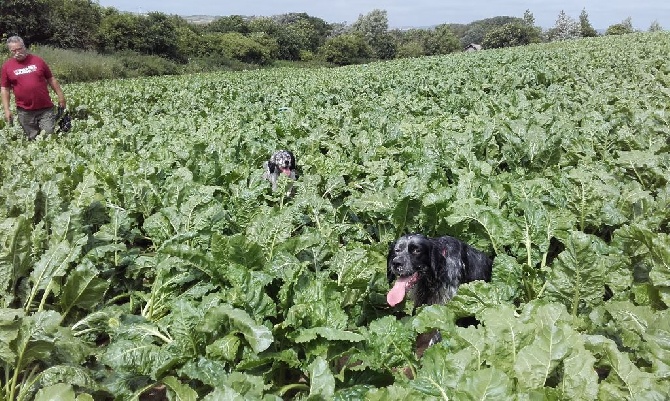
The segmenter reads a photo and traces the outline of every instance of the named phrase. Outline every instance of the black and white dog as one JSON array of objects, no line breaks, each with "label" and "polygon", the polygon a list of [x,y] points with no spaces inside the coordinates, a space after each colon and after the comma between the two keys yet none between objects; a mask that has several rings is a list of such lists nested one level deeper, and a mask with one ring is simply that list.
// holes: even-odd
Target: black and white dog
[{"label": "black and white dog", "polygon": [[484,253],[453,237],[445,236],[434,238],[430,238],[420,234],[410,234],[401,237],[389,246],[389,252],[387,258],[387,277],[390,284],[396,282],[386,296],[389,305],[394,306],[401,302],[407,293],[413,301],[415,308],[423,305],[438,304],[444,304],[455,295],[460,284],[477,280],[490,281],[492,272],[492,260]]},{"label": "black and white dog", "polygon": [[[292,152],[287,150],[279,150],[272,154],[269,160],[264,163],[264,169],[263,178],[267,180],[271,183],[273,192],[276,191],[279,178],[282,174],[293,180],[297,179],[296,168],[296,163],[295,158]],[[287,191],[290,196],[292,189],[292,184]]]}]

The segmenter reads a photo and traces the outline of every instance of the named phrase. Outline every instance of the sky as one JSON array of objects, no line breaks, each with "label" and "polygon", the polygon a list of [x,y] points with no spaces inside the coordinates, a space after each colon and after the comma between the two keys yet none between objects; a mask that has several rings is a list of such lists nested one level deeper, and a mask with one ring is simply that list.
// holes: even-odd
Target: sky
[{"label": "sky", "polygon": [[387,10],[390,28],[424,27],[445,23],[461,23],[466,24],[477,20],[498,16],[522,17],[526,9],[534,15],[536,24],[545,28],[553,27],[561,10],[578,22],[581,11],[585,8],[592,26],[597,29],[605,29],[630,17],[634,27],[639,30],[647,30],[653,21],[657,21],[664,30],[670,30],[670,1],[666,0],[515,0],[462,0],[458,1],[440,0],[245,0],[230,0],[226,1],[204,0],[97,0],[102,7],[113,7],[121,11],[145,13],[154,11],[185,16],[198,15],[221,16],[233,15],[256,16],[269,16],[294,12],[303,12],[331,23],[344,22],[348,24],[355,22],[360,15],[364,15],[375,9]]}]

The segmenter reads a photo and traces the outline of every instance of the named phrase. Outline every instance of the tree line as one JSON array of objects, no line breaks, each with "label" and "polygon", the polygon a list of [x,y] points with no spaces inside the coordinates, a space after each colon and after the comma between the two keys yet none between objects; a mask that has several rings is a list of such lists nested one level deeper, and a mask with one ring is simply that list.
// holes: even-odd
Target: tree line
[{"label": "tree line", "polygon": [[[94,0],[3,0],[0,4],[0,34],[4,38],[13,35],[21,35],[28,44],[38,44],[57,48],[94,51],[101,54],[112,54],[124,52],[156,56],[184,64],[194,61],[211,65],[224,65],[230,60],[259,65],[268,65],[278,60],[311,62],[319,61],[337,65],[342,65],[379,60],[445,54],[460,51],[473,42],[485,49],[515,46],[599,35],[590,23],[585,9],[576,20],[561,11],[554,27],[544,30],[536,25],[532,14],[528,9],[523,17],[498,16],[465,24],[446,23],[423,29],[389,29],[387,11],[377,9],[361,16],[353,24],[331,23],[304,13],[291,13],[268,17],[223,16],[206,23],[195,23],[180,16],[154,12],[143,14],[123,12],[111,7],[102,7]],[[634,31],[630,17],[618,24],[610,26],[604,34],[624,34]],[[662,30],[659,24],[654,22],[648,30]]]}]

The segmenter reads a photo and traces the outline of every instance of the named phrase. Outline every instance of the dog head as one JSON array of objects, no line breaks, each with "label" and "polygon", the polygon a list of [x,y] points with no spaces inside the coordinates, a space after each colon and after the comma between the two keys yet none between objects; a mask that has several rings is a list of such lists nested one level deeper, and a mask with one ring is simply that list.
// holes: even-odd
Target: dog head
[{"label": "dog head", "polygon": [[286,176],[290,176],[295,172],[296,166],[295,158],[292,152],[285,150],[279,150],[273,154],[270,158],[268,162],[268,167],[270,174],[285,174]]},{"label": "dog head", "polygon": [[403,236],[389,246],[389,252],[387,258],[387,277],[390,285],[395,279],[395,284],[389,292],[387,296],[388,303],[393,306],[402,301],[406,292],[412,288],[422,276],[432,273],[434,269],[432,261],[432,256],[433,248],[431,240],[420,234],[411,234]]}]

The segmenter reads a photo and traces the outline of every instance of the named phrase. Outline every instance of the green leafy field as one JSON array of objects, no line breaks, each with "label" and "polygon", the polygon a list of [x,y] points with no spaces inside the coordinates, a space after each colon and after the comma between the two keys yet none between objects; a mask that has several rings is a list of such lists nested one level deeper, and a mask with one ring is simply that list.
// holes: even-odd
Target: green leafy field
[{"label": "green leafy field", "polygon": [[[320,70],[285,69],[102,82],[64,87],[75,118],[72,132],[27,143],[16,128],[1,126],[0,197],[0,280],[3,284],[0,317],[1,400],[133,400],[142,394],[166,392],[170,400],[273,400],[282,398],[352,400],[666,400],[670,393],[670,33],[639,34]],[[392,309],[386,303],[386,254],[389,242],[410,231],[459,237],[495,257],[493,281],[464,284],[450,304],[425,307],[413,314],[411,302]],[[294,198],[272,193],[261,178],[263,161],[277,148],[292,148],[302,169]],[[414,355],[415,335],[439,328],[445,341],[429,348],[420,360]],[[481,324],[462,328],[455,320],[474,315]]]}]

